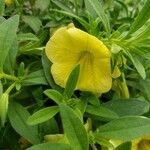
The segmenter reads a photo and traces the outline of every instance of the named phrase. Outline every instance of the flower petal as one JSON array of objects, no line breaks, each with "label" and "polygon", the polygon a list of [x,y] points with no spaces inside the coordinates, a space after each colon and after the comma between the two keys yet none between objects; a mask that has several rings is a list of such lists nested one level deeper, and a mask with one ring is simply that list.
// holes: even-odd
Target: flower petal
[{"label": "flower petal", "polygon": [[103,93],[109,91],[111,87],[112,81],[110,71],[110,64],[109,59],[102,59],[98,60],[95,60],[93,64],[94,65],[82,64],[81,63],[80,70],[81,70],[80,73],[79,79],[77,87],[78,89],[86,91],[92,91],[94,93]]},{"label": "flower petal", "polygon": [[99,40],[95,37],[81,30],[74,27],[66,28],[68,27],[63,27],[59,29],[58,29],[51,38],[48,42],[46,46],[46,53],[49,59],[53,62],[67,62],[78,61],[78,59],[77,59],[82,51],[88,51],[92,53],[96,57],[105,58],[110,57],[110,53],[106,46]]},{"label": "flower petal", "polygon": [[71,63],[67,63],[63,64],[65,63],[62,64],[58,63],[54,63],[51,67],[51,72],[55,82],[62,87],[65,87],[67,80],[70,74],[74,68],[75,66],[75,64]]}]

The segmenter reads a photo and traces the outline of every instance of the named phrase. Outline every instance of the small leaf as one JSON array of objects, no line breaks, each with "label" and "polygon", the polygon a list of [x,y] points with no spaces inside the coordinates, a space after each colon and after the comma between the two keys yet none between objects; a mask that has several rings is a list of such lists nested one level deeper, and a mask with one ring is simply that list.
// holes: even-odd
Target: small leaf
[{"label": "small leaf", "polygon": [[52,88],[61,92],[62,90],[63,89],[56,84],[55,83],[51,74],[50,69],[52,64],[49,60],[45,54],[45,51],[43,51],[42,56],[42,64],[45,76],[47,80],[47,81]]},{"label": "small leaf", "polygon": [[10,101],[12,102],[9,104],[8,115],[10,122],[12,126],[16,131],[19,134],[25,138],[30,142],[33,144],[41,143],[40,142],[39,136],[38,134],[38,130],[37,126],[31,126],[27,125],[27,123],[26,122],[30,115],[28,111],[22,106],[19,104],[15,102]]},{"label": "small leaf", "polygon": [[57,12],[64,15],[74,18],[80,22],[85,28],[86,29],[88,30],[89,26],[89,25],[85,20],[80,17],[79,17],[76,15],[70,12],[64,11],[63,10],[51,9],[51,11]]},{"label": "small leaf", "polygon": [[26,149],[28,150],[72,150],[70,146],[71,145],[60,143],[43,143],[45,144],[41,144],[33,146],[29,148]]},{"label": "small leaf", "polygon": [[6,93],[2,93],[4,94],[0,95],[0,112],[1,126],[3,127],[5,123],[7,114],[8,106],[8,101],[9,103],[8,99],[9,101],[9,95]]},{"label": "small leaf", "polygon": [[[90,12],[88,13],[93,14],[93,18],[95,15],[94,13],[95,11],[101,20],[104,26],[106,31],[109,33],[110,31],[110,26],[108,18],[105,13],[103,8],[101,4],[98,0],[85,0],[87,1],[86,4],[87,7],[88,5],[87,10],[90,10]],[[94,9],[91,9],[92,7]],[[88,9],[89,7],[90,9]]]},{"label": "small leaf", "polygon": [[[16,36],[16,32],[18,27],[19,21],[19,16],[17,15],[15,16],[14,16],[0,24],[0,68],[2,69],[5,62],[6,58],[13,43]],[[8,35],[9,32],[9,37]]]},{"label": "small leaf", "polygon": [[52,1],[53,3],[63,10],[67,12],[68,12],[72,13],[72,9],[71,9],[61,2],[53,0]]},{"label": "small leaf", "polygon": [[43,70],[39,70],[34,72],[33,72],[26,76],[26,77],[23,81],[23,85],[27,85],[25,86],[30,85],[36,85],[40,84],[47,85],[47,82],[45,78]]},{"label": "small leaf", "polygon": [[4,0],[0,0],[0,16],[4,14],[5,5]]},{"label": "small leaf", "polygon": [[148,13],[149,11],[150,5],[150,1],[148,0],[147,0],[143,8],[142,9],[133,23],[128,34],[128,35],[133,33],[139,29],[139,28],[143,26],[146,21],[150,18],[150,13]]},{"label": "small leaf", "polygon": [[3,66],[4,70],[5,73],[10,74],[14,74],[14,72],[16,65],[16,60],[18,49],[18,44],[16,35],[15,35],[13,43],[11,46],[11,50],[9,51],[7,56],[5,60],[5,62]]},{"label": "small leaf", "polygon": [[73,149],[76,150],[88,150],[88,139],[86,131],[80,119],[79,118],[73,111],[70,107],[64,105],[60,105],[60,112],[62,119],[64,131],[67,138],[71,146],[73,146]]},{"label": "small leaf", "polygon": [[123,143],[116,147],[115,150],[131,150],[132,143],[130,142],[126,142],[124,143]]},{"label": "small leaf", "polygon": [[28,118],[27,123],[30,125],[35,125],[46,121],[50,119],[57,114],[55,113],[58,113],[59,109],[57,106],[56,106],[52,106],[50,107],[44,108],[38,111],[33,114]]},{"label": "small leaf", "polygon": [[46,10],[46,8],[47,10],[50,4],[50,1],[48,0],[40,1],[42,0],[36,0],[35,2],[35,6],[36,8],[41,10],[42,11]]},{"label": "small leaf", "polygon": [[49,90],[45,90],[44,93],[46,95],[51,99],[53,100],[58,104],[62,103],[63,98],[62,94],[57,91],[52,89],[47,89]]},{"label": "small leaf", "polygon": [[86,112],[93,115],[101,117],[108,119],[114,119],[118,118],[118,115],[113,111],[105,107],[101,106],[97,107],[97,106],[88,105],[86,109]]},{"label": "small leaf", "polygon": [[0,81],[0,97],[2,95],[3,91],[3,86],[1,80]]},{"label": "small leaf", "polygon": [[42,24],[41,20],[37,17],[33,16],[23,16],[22,18],[24,22],[30,26],[33,30],[36,34],[40,29],[42,25]]},{"label": "small leaf", "polygon": [[135,67],[137,71],[144,80],[146,78],[146,74],[145,69],[141,62],[139,61],[135,55],[130,55],[132,54],[128,52],[128,55],[130,59]]},{"label": "small leaf", "polygon": [[74,90],[75,90],[79,75],[80,66],[78,65],[77,65],[70,74],[68,79],[66,85],[64,92],[64,96],[67,96],[67,98],[71,98],[71,97],[73,94]]},{"label": "small leaf", "polygon": [[18,41],[22,42],[23,41],[39,41],[39,40],[34,34],[30,33],[20,33],[22,34],[18,34],[17,39],[18,37]]},{"label": "small leaf", "polygon": [[142,116],[138,116],[134,117],[133,116],[131,117],[124,117],[117,119],[113,120],[106,124],[99,127],[99,128],[96,133],[95,131],[95,136],[100,137],[102,137],[110,139],[119,139],[124,141],[128,141],[132,140],[136,138],[142,137],[150,134],[150,119]]},{"label": "small leaf", "polygon": [[112,100],[102,104],[104,106],[115,112],[120,116],[128,116],[141,115],[149,111],[149,107],[150,107],[149,103],[147,101],[141,100],[131,98],[129,99],[124,99]]}]

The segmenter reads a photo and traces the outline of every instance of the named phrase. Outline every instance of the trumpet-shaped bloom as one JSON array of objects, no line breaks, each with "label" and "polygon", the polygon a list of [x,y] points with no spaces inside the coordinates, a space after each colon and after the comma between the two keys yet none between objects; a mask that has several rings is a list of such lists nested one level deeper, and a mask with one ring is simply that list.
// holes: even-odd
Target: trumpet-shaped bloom
[{"label": "trumpet-shaped bloom", "polygon": [[110,60],[111,54],[109,50],[107,48],[100,40],[93,36],[79,29],[74,27],[73,25],[68,25],[70,26],[59,28],[50,39],[47,44],[46,47],[46,54],[50,61],[53,63],[51,67],[51,72],[54,79],[56,83],[62,87],[65,87],[68,78],[72,70],[79,64],[80,66],[80,72],[79,77],[76,88],[77,89],[84,91],[90,91],[94,93],[103,93],[109,91],[111,87],[112,82],[111,73],[111,69]]}]

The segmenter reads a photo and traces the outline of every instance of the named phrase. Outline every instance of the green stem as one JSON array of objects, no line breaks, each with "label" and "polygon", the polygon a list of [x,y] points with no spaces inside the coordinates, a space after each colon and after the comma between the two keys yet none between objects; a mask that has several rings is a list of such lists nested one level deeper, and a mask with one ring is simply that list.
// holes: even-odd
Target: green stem
[{"label": "green stem", "polygon": [[5,78],[9,80],[17,81],[20,80],[16,77],[12,75],[4,74],[6,73],[1,73],[0,75],[0,79]]},{"label": "green stem", "polygon": [[123,81],[121,85],[122,89],[122,97],[125,98],[129,98],[130,97],[129,94],[130,96],[129,92],[126,82],[125,76],[123,72],[122,75],[122,77]]},{"label": "green stem", "polygon": [[9,94],[14,87],[15,87],[16,83],[15,81],[13,84],[11,84],[5,92],[5,93]]},{"label": "green stem", "polygon": [[97,150],[96,146],[94,144],[90,144],[90,146],[91,146],[93,150]]}]

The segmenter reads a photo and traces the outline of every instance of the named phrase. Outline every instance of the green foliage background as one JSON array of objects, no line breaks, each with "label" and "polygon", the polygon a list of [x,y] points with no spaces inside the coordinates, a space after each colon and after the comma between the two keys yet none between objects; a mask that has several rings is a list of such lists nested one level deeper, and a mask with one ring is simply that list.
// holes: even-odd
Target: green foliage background
[{"label": "green foliage background", "polygon": [[[109,142],[109,139],[118,139],[125,142],[115,150],[131,149],[131,141],[136,138],[146,135],[150,135],[150,114],[149,110],[150,98],[150,16],[149,10],[150,6],[150,0],[55,0],[14,0],[10,6],[6,6],[4,0],[0,0],[0,119],[0,149],[21,150],[19,149],[38,150],[46,150],[50,149],[65,150],[86,150],[91,149],[96,150],[103,146],[110,148],[114,146]],[[117,89],[113,89],[106,93],[98,97],[89,92],[74,91],[80,70],[78,65],[69,76],[65,90],[56,85],[50,72],[51,63],[47,58],[44,51],[45,46],[47,42],[57,28],[67,25],[72,22],[77,27],[97,37],[105,43],[112,53],[112,71],[117,64],[121,72],[121,76],[115,80],[118,82]],[[123,62],[126,58],[126,63]]]}]

